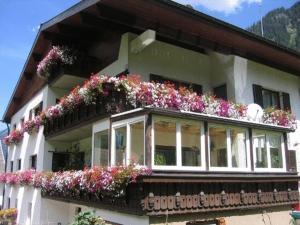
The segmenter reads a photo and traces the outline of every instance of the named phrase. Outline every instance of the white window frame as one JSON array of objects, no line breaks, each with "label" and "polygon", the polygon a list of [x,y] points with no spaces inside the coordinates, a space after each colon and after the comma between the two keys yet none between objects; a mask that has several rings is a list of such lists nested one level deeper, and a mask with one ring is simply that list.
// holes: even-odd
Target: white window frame
[{"label": "white window frame", "polygon": [[143,131],[144,139],[144,165],[140,165],[140,166],[144,166],[146,164],[145,160],[146,154],[145,147],[145,116],[140,116],[138,117],[132,118],[124,120],[118,121],[112,123],[111,140],[111,166],[115,166],[116,164],[115,159],[116,161],[115,150],[116,152],[115,145],[115,130],[122,127],[126,127],[126,141],[125,160],[125,165],[130,165],[131,146],[130,125],[133,124],[137,123],[142,122],[144,123],[144,133]]},{"label": "white window frame", "polygon": [[[251,171],[251,167],[250,150],[250,144],[249,133],[248,129],[243,127],[219,124],[215,124],[211,123],[213,124],[208,124],[208,149],[209,167],[209,171]],[[226,130],[226,137],[227,157],[227,167],[214,167],[210,165],[210,151],[211,153],[210,144],[210,136],[209,131],[211,127],[224,127]],[[246,158],[247,167],[232,167],[232,156],[231,141],[230,130],[235,128],[243,129],[245,130],[246,140],[246,154],[247,160]]]},{"label": "white window frame", "polygon": [[[108,137],[110,133],[110,121],[109,119],[105,119],[100,121],[99,121],[93,124],[93,128],[92,143],[92,154],[91,163],[92,167],[95,166],[94,163],[95,153],[94,144],[95,138],[95,134],[103,131],[108,130]],[[110,165],[110,161],[108,157],[108,160],[107,165]],[[109,146],[108,147],[109,149]]]},{"label": "white window frame", "polygon": [[[257,168],[256,165],[257,161],[256,152],[256,147],[254,142],[252,139],[253,145],[254,171],[257,172],[286,172],[286,163],[285,146],[284,142],[283,133],[279,132],[266,131],[262,130],[253,130],[252,134],[253,133],[256,131],[264,132],[266,135],[266,141],[267,155],[267,159],[268,167],[266,168]],[[271,165],[271,153],[269,141],[271,133],[272,134],[280,135],[281,139],[281,145],[282,163],[282,168],[272,168]]]},{"label": "white window frame", "polygon": [[[198,121],[191,119],[178,119],[169,117],[161,116],[153,116],[152,122],[151,137],[151,161],[152,169],[155,170],[170,170],[191,171],[203,171],[206,169],[205,158],[206,158],[205,153],[205,139],[204,124],[202,121]],[[154,124],[157,119],[161,119],[172,122],[176,123],[176,165],[155,165],[154,161],[155,151],[155,143],[154,136],[155,138],[154,129]],[[200,131],[200,135],[199,139],[200,145],[201,151],[200,149],[201,159],[201,166],[182,166],[182,156],[181,135],[181,123],[188,122],[192,122],[190,121],[194,121],[199,124],[201,128]]]}]

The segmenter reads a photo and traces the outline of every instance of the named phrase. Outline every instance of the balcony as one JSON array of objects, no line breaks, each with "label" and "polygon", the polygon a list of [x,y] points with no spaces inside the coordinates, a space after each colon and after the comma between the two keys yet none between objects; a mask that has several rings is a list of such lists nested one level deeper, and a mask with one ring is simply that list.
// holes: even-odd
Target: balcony
[{"label": "balcony", "polygon": [[90,206],[115,210],[139,215],[160,216],[165,215],[168,211],[168,215],[175,214],[202,213],[222,211],[272,207],[290,205],[298,203],[299,199],[297,175],[265,175],[246,174],[242,175],[234,174],[205,174],[155,174],[145,177],[141,177],[138,183],[133,183],[128,186],[126,190],[126,194],[124,198],[98,198],[93,195],[80,195],[80,197],[58,195],[54,193],[42,193],[44,198]]},{"label": "balcony", "polygon": [[129,107],[126,102],[126,98],[124,93],[115,91],[109,93],[106,97],[98,98],[95,104],[89,105],[81,105],[73,110],[72,112],[68,112],[64,115],[60,117],[53,118],[52,120],[47,120],[45,124],[44,132],[45,138],[50,138],[54,136],[57,136],[71,130],[84,126],[102,118],[104,118],[111,114],[126,111]]}]

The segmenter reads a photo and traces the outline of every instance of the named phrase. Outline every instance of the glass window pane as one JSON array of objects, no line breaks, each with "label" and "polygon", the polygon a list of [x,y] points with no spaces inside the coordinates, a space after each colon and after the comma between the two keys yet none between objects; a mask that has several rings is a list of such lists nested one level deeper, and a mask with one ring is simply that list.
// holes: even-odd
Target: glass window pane
[{"label": "glass window pane", "polygon": [[92,163],[96,166],[107,166],[108,164],[108,130],[106,130],[104,131],[98,132],[94,134],[94,163]]},{"label": "glass window pane", "polygon": [[230,129],[231,143],[231,147],[232,163],[232,167],[245,168],[247,167],[247,156],[246,137],[246,132],[244,129],[240,128],[232,128]]},{"label": "glass window pane", "polygon": [[142,120],[141,122],[135,123],[130,125],[130,137],[131,135],[130,141],[131,139],[130,150],[131,151],[130,160],[131,162],[136,163],[140,165],[144,165],[144,123]]},{"label": "glass window pane", "polygon": [[209,128],[210,152],[210,166],[215,167],[226,167],[228,166],[227,157],[227,141],[226,128],[220,127],[211,127]]},{"label": "glass window pane", "polygon": [[270,154],[271,158],[271,167],[274,168],[281,168],[283,167],[282,158],[281,139],[281,135],[277,134],[270,134],[269,137]]},{"label": "glass window pane", "polygon": [[125,165],[126,145],[127,147],[126,138],[127,131],[126,127],[123,127],[115,129],[115,165]]},{"label": "glass window pane", "polygon": [[254,132],[253,133],[253,145],[254,149],[256,152],[256,168],[268,168],[267,152],[266,143],[266,134],[263,132],[256,131]]},{"label": "glass window pane", "polygon": [[199,123],[193,122],[183,122],[181,125],[181,138],[182,148],[181,146],[182,152],[182,165],[185,166],[201,166],[201,147],[200,143],[201,133],[201,126]]},{"label": "glass window pane", "polygon": [[154,124],[154,135],[155,149],[154,164],[157,165],[176,165],[176,124],[175,122],[171,122],[160,119],[161,120],[156,120]]},{"label": "glass window pane", "polygon": [[272,105],[271,99],[271,95],[269,91],[265,90],[262,91],[263,101],[263,107],[266,108],[271,107]]}]

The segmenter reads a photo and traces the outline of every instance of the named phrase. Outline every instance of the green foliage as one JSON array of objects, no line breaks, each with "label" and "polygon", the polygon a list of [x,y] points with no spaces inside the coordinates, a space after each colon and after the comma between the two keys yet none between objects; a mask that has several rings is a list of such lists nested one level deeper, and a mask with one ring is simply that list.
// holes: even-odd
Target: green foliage
[{"label": "green foliage", "polygon": [[95,216],[95,214],[91,212],[87,211],[88,212],[82,212],[75,216],[73,223],[70,225],[104,225],[106,224],[104,220],[101,218],[97,216]]},{"label": "green foliage", "polygon": [[157,153],[155,155],[155,160],[154,158],[155,164],[156,165],[166,165],[166,160],[164,156],[164,155]]},{"label": "green foliage", "polygon": [[[298,51],[300,51],[300,21],[299,17],[300,13],[300,2],[298,2],[291,7],[292,8],[286,9],[282,7],[271,11],[263,17],[264,37],[273,41],[280,44]],[[261,29],[260,20],[247,29],[249,31],[261,36]]]}]

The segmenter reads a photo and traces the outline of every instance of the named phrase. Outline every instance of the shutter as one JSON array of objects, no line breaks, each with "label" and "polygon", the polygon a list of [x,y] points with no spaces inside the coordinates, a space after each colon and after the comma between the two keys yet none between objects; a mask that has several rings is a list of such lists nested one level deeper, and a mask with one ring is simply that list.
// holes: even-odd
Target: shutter
[{"label": "shutter", "polygon": [[296,151],[294,150],[289,150],[287,151],[288,153],[289,167],[289,171],[295,171],[297,170],[296,159]]},{"label": "shutter", "polygon": [[287,93],[282,92],[282,108],[283,110],[287,110],[291,111],[290,97],[291,96]]},{"label": "shutter", "polygon": [[214,94],[217,98],[220,98],[226,100],[228,99],[227,94],[227,85],[225,84],[214,88],[213,90]]},{"label": "shutter", "polygon": [[262,108],[263,106],[263,100],[262,91],[262,87],[259,85],[257,85],[253,84],[253,89],[254,103],[255,103],[261,106]]}]

